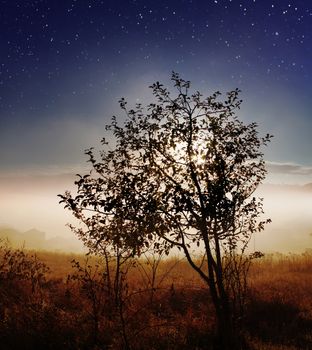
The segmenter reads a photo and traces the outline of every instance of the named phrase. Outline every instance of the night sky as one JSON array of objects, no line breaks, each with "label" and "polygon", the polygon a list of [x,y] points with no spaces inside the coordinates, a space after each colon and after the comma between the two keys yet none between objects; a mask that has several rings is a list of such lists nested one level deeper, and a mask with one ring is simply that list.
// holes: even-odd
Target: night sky
[{"label": "night sky", "polygon": [[206,94],[219,90],[223,92],[237,87],[241,89],[244,102],[240,113],[242,120],[259,122],[260,131],[272,133],[275,137],[265,154],[272,181],[305,183],[312,180],[312,86],[311,82],[312,62],[312,1],[256,0],[195,0],[151,1],[47,0],[27,1],[2,0],[0,10],[0,171],[5,174],[58,173],[74,171],[85,163],[84,149],[97,145],[112,114],[119,113],[118,100],[123,96],[132,104],[138,101],[149,102],[151,97],[148,86],[158,79],[169,86],[171,71],[175,71],[192,82],[194,88]]},{"label": "night sky", "polygon": [[[10,226],[22,231],[35,227],[50,236],[60,235],[72,239],[73,235],[65,224],[73,220],[58,202],[57,194],[73,188],[74,174],[88,171],[84,150],[92,146],[100,147],[100,140],[105,134],[105,127],[113,114],[124,118],[117,101],[124,96],[132,107],[136,102],[151,103],[152,93],[147,87],[157,80],[170,87],[171,71],[176,71],[184,78],[191,81],[194,88],[207,96],[217,90],[224,92],[237,88],[241,89],[243,102],[239,117],[246,122],[258,122],[260,132],[274,134],[274,138],[265,151],[265,158],[269,172],[266,181],[270,183],[303,185],[312,182],[312,86],[311,82],[312,64],[312,0],[306,0],[178,0],[163,1],[35,0],[0,0],[0,226]],[[265,211],[273,221],[266,232],[253,243],[259,250],[302,251],[311,245],[312,205],[311,193],[274,193],[270,190],[264,194]]]}]

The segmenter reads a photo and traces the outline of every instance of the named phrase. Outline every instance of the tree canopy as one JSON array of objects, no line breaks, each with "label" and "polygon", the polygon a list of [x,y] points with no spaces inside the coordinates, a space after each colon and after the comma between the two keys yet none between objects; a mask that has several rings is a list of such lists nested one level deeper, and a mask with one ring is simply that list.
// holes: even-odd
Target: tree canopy
[{"label": "tree canopy", "polygon": [[[154,101],[145,107],[138,103],[133,109],[128,109],[126,100],[122,98],[119,103],[126,116],[120,121],[115,116],[106,128],[108,134],[102,141],[103,149],[98,157],[93,148],[86,151],[92,166],[90,173],[77,179],[77,195],[73,196],[68,192],[61,196],[64,203],[86,227],[78,229],[79,235],[86,245],[96,251],[101,244],[117,246],[138,255],[144,250],[150,248],[154,250],[168,253],[175,247],[185,254],[188,261],[208,285],[217,311],[222,314],[228,302],[228,296],[225,287],[224,257],[244,252],[253,233],[262,230],[267,220],[261,219],[263,211],[262,199],[253,195],[259,184],[264,180],[266,173],[262,147],[268,144],[272,135],[259,136],[256,122],[247,124],[239,120],[236,114],[241,105],[238,88],[222,96],[219,91],[205,98],[199,91],[190,92],[190,83],[173,72],[172,77],[175,90],[174,95],[158,81],[151,86]],[[199,251],[203,252],[207,265],[197,259]]]}]

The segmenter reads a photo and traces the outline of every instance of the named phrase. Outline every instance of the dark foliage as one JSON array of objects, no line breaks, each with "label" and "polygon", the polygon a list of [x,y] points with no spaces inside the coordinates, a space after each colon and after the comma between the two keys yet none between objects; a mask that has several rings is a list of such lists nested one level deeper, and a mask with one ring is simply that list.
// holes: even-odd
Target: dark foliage
[{"label": "dark foliage", "polygon": [[[236,114],[241,104],[238,89],[228,92],[223,100],[219,91],[205,98],[198,91],[190,92],[190,83],[173,72],[172,79],[176,92],[174,97],[159,81],[151,86],[155,102],[150,103],[145,109],[138,103],[134,109],[128,109],[126,99],[120,99],[120,106],[126,116],[124,123],[119,123],[115,117],[107,128],[108,136],[102,140],[103,148],[98,159],[93,149],[86,150],[92,169],[88,175],[77,175],[77,193],[74,197],[68,192],[60,196],[62,202],[84,226],[73,229],[92,252],[99,252],[116,249],[125,257],[140,255],[146,250],[151,249],[155,252],[168,254],[173,247],[182,252],[191,266],[207,285],[217,318],[217,336],[220,344],[215,346],[225,349],[240,348],[239,333],[246,291],[246,278],[251,258],[244,254],[252,234],[263,229],[268,220],[259,219],[262,213],[262,199],[254,196],[255,191],[266,175],[265,165],[261,148],[270,141],[271,135],[259,137],[256,123],[246,124],[239,120]],[[202,261],[197,259],[199,250],[203,256]]]}]

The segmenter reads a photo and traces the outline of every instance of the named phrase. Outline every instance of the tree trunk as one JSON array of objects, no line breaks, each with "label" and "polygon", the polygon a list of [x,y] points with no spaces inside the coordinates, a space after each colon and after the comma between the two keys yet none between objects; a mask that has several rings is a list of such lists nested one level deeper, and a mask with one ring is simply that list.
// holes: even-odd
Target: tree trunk
[{"label": "tree trunk", "polygon": [[216,315],[217,319],[216,330],[216,336],[214,346],[214,350],[248,350],[248,347],[242,335],[241,330],[236,327],[231,310],[228,300],[219,300],[219,304],[216,308]]}]

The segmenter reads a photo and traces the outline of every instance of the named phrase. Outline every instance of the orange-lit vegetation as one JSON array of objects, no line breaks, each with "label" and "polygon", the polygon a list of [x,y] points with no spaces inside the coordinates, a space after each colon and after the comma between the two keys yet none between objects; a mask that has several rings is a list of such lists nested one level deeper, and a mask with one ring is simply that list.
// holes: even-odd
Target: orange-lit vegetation
[{"label": "orange-lit vegetation", "polygon": [[[35,253],[21,250],[13,250],[2,242],[0,252],[0,327],[1,349],[210,349],[213,342],[213,332],[215,324],[213,306],[207,299],[206,287],[192,269],[187,262],[176,257],[168,258],[149,256],[133,260],[129,259],[122,264],[120,271],[116,271],[116,266],[111,260],[109,269],[105,269],[105,262],[95,257],[44,252]],[[250,287],[248,293],[246,318],[243,323],[247,341],[255,349],[289,350],[294,349],[312,349],[312,254],[302,255],[273,255],[254,261],[250,271]]]}]

